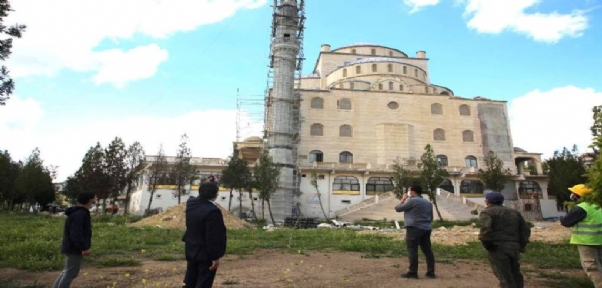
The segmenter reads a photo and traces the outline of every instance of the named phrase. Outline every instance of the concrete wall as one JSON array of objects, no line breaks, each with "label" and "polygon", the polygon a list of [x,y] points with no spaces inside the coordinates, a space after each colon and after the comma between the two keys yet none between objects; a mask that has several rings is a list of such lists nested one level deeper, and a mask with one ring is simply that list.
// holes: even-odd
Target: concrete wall
[{"label": "concrete wall", "polygon": [[514,152],[509,122],[505,105],[486,103],[480,103],[477,105],[478,111],[478,115],[480,122],[482,137],[483,154],[485,155],[490,151],[495,152],[498,158],[504,162],[504,166],[509,168],[515,166],[513,158],[513,154]]}]

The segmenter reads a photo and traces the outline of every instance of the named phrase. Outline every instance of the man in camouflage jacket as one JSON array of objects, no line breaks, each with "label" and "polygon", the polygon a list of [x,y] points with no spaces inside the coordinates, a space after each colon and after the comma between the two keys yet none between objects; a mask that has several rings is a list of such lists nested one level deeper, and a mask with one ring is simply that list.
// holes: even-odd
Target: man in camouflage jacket
[{"label": "man in camouflage jacket", "polygon": [[489,255],[489,259],[493,272],[498,279],[502,288],[524,288],[524,279],[520,269],[520,253],[525,253],[526,249],[531,233],[529,225],[518,211],[502,206],[504,198],[501,193],[492,191],[487,193],[485,203],[488,207],[481,212],[479,217],[481,228],[479,235],[479,239],[483,244]]}]

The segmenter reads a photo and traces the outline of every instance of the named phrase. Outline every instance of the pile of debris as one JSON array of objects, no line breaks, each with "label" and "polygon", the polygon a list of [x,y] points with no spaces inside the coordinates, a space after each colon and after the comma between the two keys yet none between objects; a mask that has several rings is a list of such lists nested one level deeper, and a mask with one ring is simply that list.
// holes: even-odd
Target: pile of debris
[{"label": "pile of debris", "polygon": [[[148,217],[132,224],[131,225],[136,227],[151,226],[163,228],[186,229],[185,213],[186,203],[185,203],[169,208],[165,212]],[[216,204],[222,212],[226,229],[232,229],[255,228],[252,224],[240,219],[216,203]]]},{"label": "pile of debris", "polygon": [[[474,224],[470,226],[456,226],[449,228],[441,227],[433,230],[431,238],[432,242],[435,243],[447,245],[466,245],[471,242],[477,242],[478,240],[479,229]],[[541,242],[553,244],[564,243],[570,238],[571,233],[571,229],[563,227],[557,222],[550,225],[532,227],[531,232],[531,242]],[[364,231],[358,232],[364,234],[377,234],[395,238],[403,241],[405,237],[405,230],[387,229],[383,229],[379,231]]]}]

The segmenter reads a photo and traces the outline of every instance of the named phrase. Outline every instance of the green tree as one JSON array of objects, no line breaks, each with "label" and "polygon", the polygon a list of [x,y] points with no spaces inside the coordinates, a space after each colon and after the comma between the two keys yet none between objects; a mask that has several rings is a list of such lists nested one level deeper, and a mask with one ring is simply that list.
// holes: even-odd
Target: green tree
[{"label": "green tree", "polygon": [[445,169],[440,166],[436,158],[433,150],[430,144],[427,144],[425,148],[425,153],[421,157],[421,163],[418,164],[418,168],[420,169],[420,176],[421,180],[424,185],[429,198],[435,207],[438,216],[441,221],[443,221],[442,217],[439,210],[436,197],[436,190],[438,186],[446,180],[449,174]]},{"label": "green tree", "polygon": [[478,169],[478,177],[483,183],[486,189],[491,189],[495,191],[500,192],[504,189],[506,182],[512,178],[512,174],[511,170],[503,167],[503,161],[499,159],[493,151],[489,151],[485,158],[485,169]]},{"label": "green tree", "polygon": [[18,162],[14,161],[8,151],[0,151],[0,201],[3,203],[7,203],[8,209],[12,211],[16,202],[20,203],[22,200],[15,185],[15,181],[22,169],[22,164],[19,160]]},{"label": "green tree", "polygon": [[220,181],[225,187],[230,188],[230,197],[229,201],[228,210],[231,211],[231,208],[233,196],[233,191],[236,190],[239,192],[239,206],[240,213],[242,216],[242,191],[249,187],[249,183],[252,179],[251,173],[248,166],[247,162],[239,157],[239,151],[236,149],[234,149],[233,154],[230,158],[227,167],[223,169],[222,174]]},{"label": "green tree", "polygon": [[145,211],[145,215],[149,213],[151,208],[152,202],[154,198],[154,194],[157,189],[157,185],[166,184],[162,182],[166,177],[169,172],[169,168],[162,145],[161,145],[157,154],[150,162],[149,170],[145,175],[145,180],[147,184],[147,190],[150,194],[148,205]]},{"label": "green tree", "polygon": [[587,180],[583,159],[578,154],[577,146],[573,146],[573,150],[569,150],[565,147],[560,151],[555,151],[552,157],[544,161],[547,173],[549,178],[547,191],[549,195],[555,195],[557,204],[561,208],[565,202],[570,201],[568,188],[569,188],[575,185],[585,183]]},{"label": "green tree", "polygon": [[254,167],[254,171],[253,175],[255,184],[260,192],[259,198],[263,201],[267,202],[269,212],[272,223],[275,223],[273,215],[271,208],[270,200],[271,198],[278,188],[278,186],[280,175],[280,168],[274,163],[266,148],[262,153],[258,163],[256,163]]},{"label": "green tree", "polygon": [[[17,24],[10,26],[3,25],[5,19],[10,11],[13,11],[8,0],[0,0],[0,24],[0,34],[8,35],[10,37],[1,37],[3,38],[0,42],[0,60],[4,62],[7,60],[12,52],[13,38],[21,38],[22,34],[25,30],[27,26]],[[13,80],[9,76],[9,72],[6,66],[2,65],[0,68],[0,106],[3,106],[9,98],[13,91],[15,85]]]},{"label": "green tree", "polygon": [[181,141],[177,152],[176,161],[175,165],[172,168],[172,175],[175,180],[175,185],[177,186],[177,190],[178,204],[182,203],[181,202],[181,196],[184,192],[184,187],[191,182],[194,178],[196,174],[196,169],[192,166],[190,162],[192,157],[190,149],[188,146],[188,137],[185,133],[181,137]]},{"label": "green tree", "polygon": [[320,207],[327,222],[328,220],[329,222],[329,218],[328,216],[325,212],[323,205],[321,194],[319,190],[318,179],[318,177],[316,169],[312,169],[311,171],[310,182],[311,186],[315,188],[316,194],[318,198]]},{"label": "green tree", "polygon": [[[595,106],[592,111],[593,111],[593,117],[594,123],[591,128],[593,138],[596,139],[602,135],[602,121],[599,119],[602,119],[602,105],[600,106]],[[600,154],[601,148],[595,145],[592,145],[591,148],[592,148],[594,152],[595,158],[598,158]]]},{"label": "green tree", "polygon": [[404,166],[399,156],[395,161],[393,167],[392,167],[394,171],[393,176],[394,187],[393,191],[397,198],[401,199],[403,195],[406,191],[408,187],[418,179],[413,178],[410,170],[404,168]]},{"label": "green tree", "polygon": [[127,184],[126,173],[127,173],[126,162],[127,150],[122,138],[116,137],[107,147],[104,152],[104,160],[105,170],[108,177],[109,185],[109,191],[112,201],[116,201],[117,197],[123,192]]},{"label": "green tree", "polygon": [[16,188],[24,195],[26,201],[32,206],[36,204],[45,205],[55,201],[55,193],[50,172],[43,166],[43,162],[41,158],[39,149],[36,148],[26,160],[22,170],[19,174],[15,181]]},{"label": "green tree", "polygon": [[125,160],[126,166],[126,190],[125,188],[126,196],[125,203],[124,214],[128,215],[130,198],[132,191],[138,187],[139,181],[142,177],[145,169],[147,165],[145,152],[142,146],[139,142],[135,142],[128,147]]},{"label": "green tree", "polygon": [[76,173],[76,176],[84,191],[93,191],[98,199],[103,200],[102,209],[104,214],[106,206],[106,201],[111,194],[111,180],[106,170],[104,150],[99,142],[88,150],[82,161],[82,165]]},{"label": "green tree", "polygon": [[[589,169],[587,174],[588,180],[588,186],[593,189],[593,192],[585,198],[585,200],[602,206],[602,157],[597,157],[592,165]],[[602,128],[602,104],[594,109],[594,123],[591,130]],[[593,143],[590,147],[598,151],[602,151],[602,135],[599,131],[594,139]]]}]

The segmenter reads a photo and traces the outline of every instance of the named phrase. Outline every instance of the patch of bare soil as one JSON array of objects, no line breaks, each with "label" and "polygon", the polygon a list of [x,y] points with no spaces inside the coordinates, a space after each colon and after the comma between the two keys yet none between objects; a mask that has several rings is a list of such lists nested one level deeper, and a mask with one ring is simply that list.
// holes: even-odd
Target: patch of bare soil
[{"label": "patch of bare soil", "polygon": [[[151,226],[163,228],[176,228],[186,230],[185,210],[186,208],[186,203],[181,204],[170,208],[165,211],[165,212],[145,218],[130,225],[139,227],[146,226]],[[254,228],[253,225],[235,216],[218,204],[216,204],[222,212],[226,228],[229,229]]]},{"label": "patch of bare soil", "polygon": [[[432,233],[431,239],[433,243],[452,245],[465,245],[470,242],[474,242],[478,241],[478,237],[479,229],[472,226],[455,226],[451,228],[442,227],[434,230]],[[533,227],[531,230],[531,242],[558,243],[566,242],[570,238],[571,230],[560,225],[559,222],[557,222],[545,227]],[[399,240],[404,240],[405,234],[405,230],[366,230],[357,232],[363,234],[379,234],[395,238]]]},{"label": "patch of bare soil", "polygon": [[[425,270],[424,260],[421,256],[419,270],[421,279],[401,279],[400,274],[406,271],[408,263],[406,258],[363,258],[364,254],[347,252],[309,252],[309,254],[293,254],[280,250],[265,250],[246,256],[226,256],[222,261],[213,287],[368,287],[420,287],[429,288],[458,287],[466,288],[497,287],[498,283],[489,266],[485,261],[460,260],[451,264],[436,263],[437,279],[430,279],[423,277]],[[162,262],[150,261],[143,263],[143,267],[129,268],[106,268],[84,267],[71,287],[180,287],[185,273],[185,262]],[[49,287],[60,272],[34,273],[12,269],[0,269],[0,281],[13,279],[22,283],[32,283],[35,279]],[[546,287],[544,279],[538,278],[540,274],[535,270],[526,267],[529,272],[525,273],[527,287]],[[584,276],[581,270],[561,271],[546,270],[550,273],[560,273]]]}]

